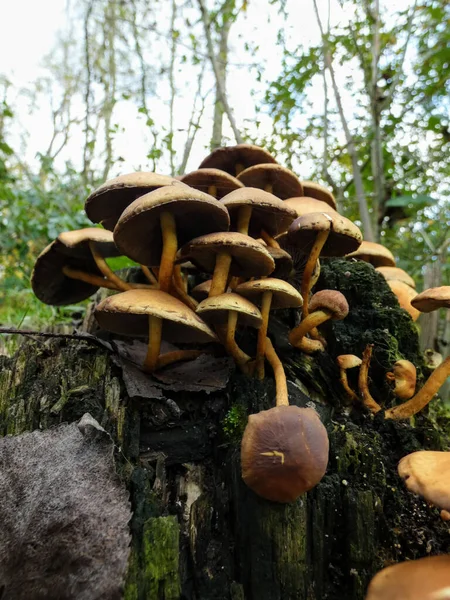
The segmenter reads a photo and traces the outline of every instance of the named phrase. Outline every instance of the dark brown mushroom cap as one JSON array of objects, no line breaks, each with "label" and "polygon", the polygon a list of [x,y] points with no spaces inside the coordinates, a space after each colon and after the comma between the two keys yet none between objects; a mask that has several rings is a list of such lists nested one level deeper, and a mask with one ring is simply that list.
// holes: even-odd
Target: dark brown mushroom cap
[{"label": "dark brown mushroom cap", "polygon": [[380,267],[376,267],[376,271],[380,273],[387,281],[396,280],[401,281],[406,284],[415,289],[415,283],[412,277],[406,272],[402,269],[397,267],[382,266]]},{"label": "dark brown mushroom cap", "polygon": [[220,199],[235,190],[244,187],[240,181],[225,171],[219,169],[207,168],[197,170],[182,176],[180,181],[193,188],[208,194],[210,186],[215,186],[217,190],[215,198]]},{"label": "dark brown mushroom cap", "polygon": [[343,256],[351,252],[358,248],[362,241],[362,234],[358,227],[348,219],[336,213],[309,213],[297,218],[290,227],[286,236],[279,240],[281,245],[292,246],[299,248],[301,252],[308,254],[312,248],[319,232],[329,230],[329,236],[323,247],[321,254],[324,256]]},{"label": "dark brown mushroom cap", "polygon": [[129,205],[122,214],[114,231],[114,239],[117,246],[123,254],[141,264],[152,266],[159,266],[162,250],[162,238],[160,220],[161,213],[168,211],[174,216],[176,223],[178,244],[182,245],[193,238],[214,231],[227,231],[229,226],[229,215],[222,203],[211,196],[200,191],[191,189],[186,186],[180,187],[173,186],[161,188],[139,198]]},{"label": "dark brown mushroom cap", "polygon": [[262,297],[265,292],[272,292],[272,298],[271,309],[284,308],[297,308],[303,306],[303,300],[301,294],[290,284],[282,280],[270,277],[262,279],[246,282],[239,285],[235,288],[236,293],[240,294],[254,303],[260,305]]},{"label": "dark brown mushroom cap", "polygon": [[264,163],[276,163],[276,161],[269,152],[257,146],[246,144],[240,144],[235,146],[218,148],[202,161],[199,168],[216,168],[227,172],[234,176],[236,173],[236,165],[239,164],[245,169],[253,165]]},{"label": "dark brown mushroom cap", "polygon": [[216,258],[219,253],[225,252],[231,254],[232,258],[230,273],[237,276],[248,277],[257,277],[269,275],[274,270],[275,264],[267,249],[256,240],[248,236],[235,232],[225,232],[221,233],[212,233],[193,239],[179,250],[177,257],[177,262],[182,262],[189,259],[202,271],[212,273],[215,267]]},{"label": "dark brown mushroom cap", "polygon": [[258,308],[247,299],[235,293],[227,293],[207,298],[197,306],[196,311],[204,320],[210,324],[219,325],[227,324],[229,312],[234,310],[238,315],[238,324],[248,326],[258,329],[262,323],[262,317]]},{"label": "dark brown mushroom cap", "polygon": [[237,177],[245,186],[264,189],[268,184],[272,186],[272,193],[279,198],[286,199],[295,196],[303,196],[303,187],[298,177],[290,170],[277,164],[259,164],[248,168],[241,172]]},{"label": "dark brown mushroom cap", "polygon": [[365,600],[450,600],[450,555],[441,555],[412,560],[392,565],[378,572],[370,582]]},{"label": "dark brown mushroom cap", "polygon": [[274,195],[258,188],[244,187],[230,193],[222,199],[222,203],[227,207],[230,215],[231,229],[235,230],[237,226],[238,216],[240,209],[244,206],[252,206],[252,211],[249,229],[249,235],[256,238],[260,236],[263,229],[272,236],[278,235],[286,230],[296,217],[295,211]]},{"label": "dark brown mushroom cap", "polygon": [[299,217],[306,214],[319,212],[324,213],[322,212],[328,213],[332,215],[338,211],[333,210],[333,208],[325,202],[321,200],[305,196],[300,197],[294,197],[284,200],[284,203],[297,212],[297,217]]},{"label": "dark brown mushroom cap", "polygon": [[340,292],[336,290],[322,290],[312,295],[309,305],[309,311],[311,313],[317,310],[323,310],[329,312],[333,316],[330,318],[337,320],[342,320],[348,315],[349,309],[348,303],[344,295]]},{"label": "dark brown mushroom cap", "polygon": [[371,264],[375,267],[386,266],[395,266],[395,259],[392,253],[386,248],[380,244],[372,242],[363,241],[357,250],[348,255],[347,258],[355,258]]},{"label": "dark brown mushroom cap", "polygon": [[278,502],[292,502],[299,496],[317,485],[324,475],[327,467],[329,446],[327,433],[317,414],[313,409],[294,406],[279,406],[250,416],[241,443],[241,455],[242,477],[246,484],[261,497]]},{"label": "dark brown mushroom cap", "polygon": [[410,492],[421,496],[434,505],[442,509],[450,510],[450,480],[449,476],[450,468],[450,452],[432,451],[417,451],[406,456],[401,459],[398,466],[398,474],[405,482],[406,486]]},{"label": "dark brown mushroom cap", "polygon": [[88,196],[85,205],[85,210],[88,217],[93,223],[101,223],[107,229],[112,231],[125,208],[135,200],[145,194],[165,186],[185,186],[182,182],[172,177],[149,172],[138,172],[122,175],[107,181]]},{"label": "dark brown mushroom cap", "polygon": [[41,302],[49,305],[60,306],[78,303],[94,294],[100,288],[91,284],[68,277],[61,270],[66,266],[92,274],[102,276],[92,257],[80,258],[76,256],[70,256],[60,251],[61,243],[54,241],[43,250],[37,259],[31,277],[31,285],[34,293]]},{"label": "dark brown mushroom cap", "polygon": [[317,183],[310,181],[303,180],[302,183],[304,191],[304,196],[305,196],[325,202],[327,204],[332,208],[336,210],[337,204],[333,194],[330,190],[323,186]]},{"label": "dark brown mushroom cap", "polygon": [[59,251],[69,256],[73,256],[81,258],[87,258],[92,256],[89,243],[93,241],[104,258],[120,256],[120,252],[115,245],[112,232],[101,228],[88,227],[78,230],[63,232],[57,237],[58,247]]},{"label": "dark brown mushroom cap", "polygon": [[273,277],[280,279],[288,279],[291,275],[294,268],[293,260],[290,254],[286,251],[280,248],[276,248],[267,246],[266,249],[271,256],[275,262],[275,268],[271,275]]},{"label": "dark brown mushroom cap", "polygon": [[95,316],[99,324],[104,329],[122,335],[127,335],[139,337],[148,337],[149,327],[149,316],[157,317],[163,320],[162,331],[162,338],[168,341],[179,343],[205,343],[217,341],[215,334],[203,320],[193,311],[179,300],[160,290],[144,289],[133,289],[109,297],[102,301],[95,309]]},{"label": "dark brown mushroom cap", "polygon": [[450,286],[440,286],[442,287],[431,288],[426,290],[412,298],[411,303],[412,306],[421,312],[427,313],[442,308],[450,308]]}]

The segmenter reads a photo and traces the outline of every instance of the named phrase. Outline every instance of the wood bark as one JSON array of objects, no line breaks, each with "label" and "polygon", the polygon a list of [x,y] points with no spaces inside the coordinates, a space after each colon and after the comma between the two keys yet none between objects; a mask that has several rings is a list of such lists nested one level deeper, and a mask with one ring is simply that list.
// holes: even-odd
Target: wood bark
[{"label": "wood bark", "polygon": [[[25,340],[13,357],[0,356],[0,435],[15,434],[78,419],[88,411],[115,439],[117,447],[117,469],[130,491],[133,509],[131,558],[123,597],[129,600],[362,600],[371,575],[386,564],[450,550],[448,527],[439,519],[439,511],[406,492],[395,471],[399,458],[421,447],[438,449],[448,440],[437,427],[439,404],[434,400],[433,419],[419,414],[414,424],[384,421],[381,414],[373,418],[358,406],[350,407],[339,384],[339,372],[333,357],[343,352],[361,355],[366,343],[374,343],[370,388],[373,397],[384,406],[393,404],[393,396],[383,375],[397,358],[406,358],[417,364],[420,383],[427,376],[420,356],[416,329],[380,275],[368,264],[331,260],[323,266],[318,288],[341,289],[352,309],[347,320],[327,325],[323,331],[328,340],[328,351],[311,358],[289,347],[286,335],[296,316],[287,310],[272,318],[269,332],[287,372],[290,403],[302,406],[315,406],[327,428],[330,440],[330,460],[326,476],[316,488],[290,505],[274,504],[256,496],[240,479],[239,444],[248,414],[274,406],[275,389],[270,375],[263,381],[250,380],[233,370],[225,388],[211,392],[187,392],[183,381],[177,392],[160,386],[162,381],[136,371],[132,378],[113,348],[99,346],[98,338],[79,340],[67,338]],[[154,399],[145,398],[140,391],[142,382],[155,388]],[[238,342],[245,348],[255,343],[251,333],[242,333]],[[350,374],[350,385],[356,384],[357,374]]]}]

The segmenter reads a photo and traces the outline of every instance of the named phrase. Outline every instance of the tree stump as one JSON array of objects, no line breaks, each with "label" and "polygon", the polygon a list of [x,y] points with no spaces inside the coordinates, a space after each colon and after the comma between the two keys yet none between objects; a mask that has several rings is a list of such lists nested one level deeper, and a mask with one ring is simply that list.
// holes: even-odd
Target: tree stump
[{"label": "tree stump", "polygon": [[[335,356],[348,353],[361,355],[367,343],[374,343],[370,392],[383,407],[393,405],[393,397],[384,375],[398,358],[405,358],[417,364],[420,384],[428,376],[419,353],[417,329],[381,277],[370,264],[340,260],[325,260],[317,289],[338,289],[347,297],[351,312],[344,321],[326,325],[327,352],[311,357],[289,347],[286,335],[295,320],[294,312],[284,311],[272,320],[269,333],[286,369],[291,404],[315,407],[327,428],[330,440],[330,459],[326,475],[317,487],[288,506],[260,499],[242,483],[240,472],[240,442],[248,414],[274,406],[275,388],[269,372],[264,382],[246,379],[231,366],[227,358],[214,359],[217,372],[190,372],[181,367],[179,382],[173,374],[150,377],[125,361],[126,343],[62,338],[25,340],[13,357],[0,356],[0,435],[12,435],[74,421],[88,411],[115,439],[117,471],[130,491],[132,506],[132,547],[124,595],[125,600],[363,600],[368,581],[376,571],[390,563],[450,551],[449,530],[436,509],[406,492],[395,470],[400,457],[422,448],[441,449],[447,445],[448,420],[438,400],[412,423],[385,421],[381,413],[374,417],[358,406],[350,406],[340,385]],[[251,332],[242,332],[239,342],[245,346]],[[356,375],[350,374],[350,383],[356,388]]]}]

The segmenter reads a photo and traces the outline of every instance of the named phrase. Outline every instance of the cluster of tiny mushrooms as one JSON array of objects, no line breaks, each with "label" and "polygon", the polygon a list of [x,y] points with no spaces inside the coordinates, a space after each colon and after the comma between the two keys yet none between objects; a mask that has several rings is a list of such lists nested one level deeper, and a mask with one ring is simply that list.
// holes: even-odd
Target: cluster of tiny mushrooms
[{"label": "cluster of tiny mushrooms", "polygon": [[[276,502],[290,502],[316,485],[326,472],[328,458],[328,436],[315,410],[290,406],[284,368],[267,333],[271,309],[290,308],[301,312],[301,321],[289,334],[289,343],[303,353],[312,354],[326,351],[327,342],[319,328],[325,321],[345,319],[350,309],[344,295],[335,289],[311,293],[320,273],[321,258],[342,257],[370,262],[386,280],[401,304],[414,320],[423,312],[450,306],[450,287],[434,288],[417,295],[413,279],[396,265],[391,251],[379,244],[363,241],[359,227],[337,212],[335,199],[329,189],[310,181],[302,181],[291,171],[280,165],[264,148],[244,144],[214,150],[195,171],[177,178],[146,172],[123,175],[104,183],[87,198],[84,210],[91,221],[102,226],[61,233],[37,258],[31,280],[35,295],[49,305],[69,305],[90,297],[101,287],[118,292],[100,302],[94,312],[100,327],[116,334],[148,338],[148,351],[142,368],[150,373],[180,361],[195,360],[202,352],[197,345],[220,343],[245,375],[263,380],[267,360],[276,381],[276,407],[250,416],[241,444],[242,478],[258,495]],[[450,357],[437,367],[417,394],[415,366],[407,360],[398,360],[386,376],[393,385],[393,394],[406,402],[384,411],[385,419],[407,419],[426,406],[450,373]],[[368,345],[361,358],[351,355],[337,356],[342,385],[352,402],[361,402],[373,414],[383,409],[369,393],[368,378],[372,346]],[[125,281],[112,271],[105,259],[124,255],[139,264],[148,283],[138,284]],[[258,329],[254,357],[243,351],[235,340],[236,327]],[[349,387],[346,370],[359,367],[358,393]],[[160,354],[162,339],[191,347]],[[191,288],[192,274],[212,274],[211,278]],[[415,472],[414,454],[402,467],[402,476]],[[450,455],[442,453],[446,466],[450,470]],[[299,289],[287,281],[301,282]],[[374,593],[369,598],[382,598]]]}]

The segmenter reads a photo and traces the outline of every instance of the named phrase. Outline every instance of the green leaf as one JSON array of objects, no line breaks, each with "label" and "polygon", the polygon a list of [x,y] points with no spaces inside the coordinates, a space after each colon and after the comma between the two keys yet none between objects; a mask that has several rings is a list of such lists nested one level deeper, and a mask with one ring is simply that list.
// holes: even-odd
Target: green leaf
[{"label": "green leaf", "polygon": [[425,195],[420,195],[414,196],[404,195],[389,199],[386,203],[385,206],[389,208],[402,207],[406,207],[411,204],[414,205],[428,206],[436,203],[435,199],[429,196]]}]

